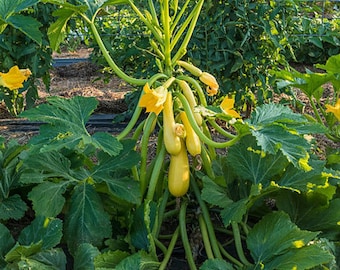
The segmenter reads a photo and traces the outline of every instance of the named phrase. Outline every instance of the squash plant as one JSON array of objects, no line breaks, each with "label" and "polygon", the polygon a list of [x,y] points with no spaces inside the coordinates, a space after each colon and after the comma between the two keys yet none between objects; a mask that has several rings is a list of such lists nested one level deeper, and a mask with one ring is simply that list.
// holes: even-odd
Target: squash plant
[{"label": "squash plant", "polygon": [[[116,74],[130,84],[142,86],[139,102],[130,121],[122,132],[115,136],[101,132],[90,134],[86,128],[86,123],[97,104],[94,98],[77,97],[70,99],[51,97],[47,103],[22,113],[22,117],[43,122],[39,135],[33,137],[24,149],[14,155],[15,171],[20,189],[28,190],[27,201],[31,202],[35,217],[30,225],[23,230],[16,243],[6,226],[0,226],[0,234],[11,240],[0,246],[1,264],[8,269],[39,266],[54,269],[64,269],[66,264],[61,247],[73,257],[73,268],[110,269],[167,269],[176,247],[182,247],[189,269],[334,269],[338,266],[339,212],[339,168],[316,157],[313,151],[316,142],[309,139],[312,134],[327,133],[327,128],[282,105],[268,104],[257,107],[248,118],[244,118],[234,109],[234,96],[226,96],[211,106],[206,97],[215,96],[220,88],[214,76],[183,60],[204,1],[148,0],[146,10],[140,11],[131,0],[81,1],[77,6],[61,0],[45,0],[61,6],[54,14],[59,17],[49,30],[52,45],[57,47],[66,24],[72,16],[80,16],[88,24],[106,60]],[[153,35],[154,52],[160,72],[148,78],[132,78],[117,66],[101,39],[94,22],[97,16],[106,5],[128,4]],[[156,147],[150,159],[150,143],[153,134],[157,138]],[[197,260],[201,251],[203,260]]]}]

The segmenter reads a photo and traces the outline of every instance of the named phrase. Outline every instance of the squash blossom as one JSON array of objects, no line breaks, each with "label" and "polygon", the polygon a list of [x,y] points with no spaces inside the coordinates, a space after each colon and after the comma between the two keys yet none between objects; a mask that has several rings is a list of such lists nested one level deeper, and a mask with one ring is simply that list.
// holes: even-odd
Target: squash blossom
[{"label": "squash blossom", "polygon": [[339,98],[335,105],[336,106],[334,106],[327,104],[325,105],[327,109],[326,112],[332,112],[339,121],[340,121],[340,98]]},{"label": "squash blossom", "polygon": [[234,107],[234,102],[235,102],[233,98],[230,98],[226,96],[223,100],[220,105],[220,107],[224,113],[235,118],[241,118],[241,116],[233,109]]},{"label": "squash blossom", "polygon": [[152,90],[147,82],[143,88],[144,94],[141,98],[139,102],[139,106],[141,107],[145,107],[146,108],[146,112],[153,112],[157,115],[162,111],[164,106],[163,105],[166,99],[167,95],[167,89],[163,86],[157,87],[156,89]]},{"label": "squash blossom", "polygon": [[19,69],[18,66],[14,66],[6,73],[1,73],[0,71],[0,86],[3,86],[12,90],[18,89],[23,87],[23,82],[27,80],[30,75],[32,74],[30,70],[28,69]]},{"label": "squash blossom", "polygon": [[202,72],[202,73],[199,77],[200,81],[204,83],[207,87],[206,90],[209,96],[212,96],[217,94],[219,86],[214,76],[206,72]]}]

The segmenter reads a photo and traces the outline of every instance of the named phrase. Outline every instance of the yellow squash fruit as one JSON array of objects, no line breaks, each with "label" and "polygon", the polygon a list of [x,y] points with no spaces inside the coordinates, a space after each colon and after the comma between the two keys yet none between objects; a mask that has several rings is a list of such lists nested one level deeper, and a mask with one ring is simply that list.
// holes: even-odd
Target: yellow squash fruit
[{"label": "yellow squash fruit", "polygon": [[196,106],[197,106],[196,100],[192,90],[189,85],[186,81],[180,80],[178,83],[182,90],[183,94],[186,98],[189,104],[195,118],[197,125],[201,126],[202,124],[202,117],[200,113],[194,111]]},{"label": "yellow squash fruit", "polygon": [[175,121],[173,111],[173,107],[172,94],[170,91],[167,93],[167,97],[166,100],[164,104],[163,113],[163,128],[164,130],[163,135],[165,147],[167,151],[170,155],[178,155],[181,150],[181,141],[180,137],[176,134],[176,128],[178,128]]},{"label": "yellow squash fruit", "polygon": [[186,137],[185,141],[187,150],[192,156],[196,156],[200,154],[201,154],[201,143],[200,139],[193,129],[187,116],[185,112],[183,110],[180,114],[181,119],[186,131]]},{"label": "yellow squash fruit", "polygon": [[170,161],[168,175],[168,187],[169,191],[173,196],[178,197],[185,195],[188,190],[190,182],[190,175],[189,162],[187,152],[183,140],[181,140],[182,147],[180,153],[177,155],[170,155]]}]

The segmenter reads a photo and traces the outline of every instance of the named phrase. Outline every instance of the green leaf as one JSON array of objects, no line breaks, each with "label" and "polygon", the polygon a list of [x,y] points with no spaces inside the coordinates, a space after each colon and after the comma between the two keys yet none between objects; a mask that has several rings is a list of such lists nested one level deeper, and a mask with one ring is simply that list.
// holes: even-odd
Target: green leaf
[{"label": "green leaf", "polygon": [[27,209],[27,205],[26,204],[21,198],[18,194],[15,194],[1,201],[0,202],[0,219],[4,220],[13,219],[17,220],[23,217]]},{"label": "green leaf", "polygon": [[156,270],[159,268],[160,262],[156,261],[149,255],[144,251],[139,251],[139,252],[132,255],[126,258],[119,263],[115,269],[116,270],[129,270],[133,269],[146,270]]},{"label": "green leaf", "polygon": [[133,216],[133,221],[131,225],[130,232],[131,242],[134,247],[138,249],[142,249],[148,251],[150,244],[149,237],[150,235],[156,219],[157,207],[155,202],[151,202],[149,203],[145,203],[138,207],[135,212]]},{"label": "green leaf", "polygon": [[95,257],[94,263],[95,267],[95,269],[114,269],[122,260],[126,258],[130,255],[129,253],[125,251],[117,250],[113,251],[109,250],[108,252],[102,253]]},{"label": "green leaf", "polygon": [[27,266],[29,269],[50,270],[65,270],[66,268],[66,257],[62,249],[51,249],[49,250],[43,251],[36,254],[28,258],[26,258],[24,262],[22,260],[22,262],[26,268]]},{"label": "green leaf", "polygon": [[108,214],[104,211],[103,204],[99,196],[91,185],[84,183],[77,186],[73,191],[68,212],[65,219],[65,235],[70,250],[72,251],[76,250],[77,246],[84,243],[89,243],[98,246],[102,243],[103,239],[111,236],[111,227]]},{"label": "green leaf", "polygon": [[50,43],[51,48],[55,51],[57,51],[61,43],[63,42],[67,35],[67,31],[66,30],[68,21],[75,15],[77,11],[70,9],[62,8],[57,10],[52,14],[58,18],[55,22],[51,24],[48,30],[48,35]]},{"label": "green leaf", "polygon": [[0,17],[3,19],[5,19],[10,16],[14,13],[17,13],[25,9],[34,5],[40,1],[41,0],[13,0],[11,1],[1,1],[0,4]]},{"label": "green leaf", "polygon": [[207,176],[203,176],[205,177],[202,177],[203,185],[202,193],[201,195],[202,199],[211,204],[214,205],[218,206],[222,208],[225,208],[233,202],[228,196],[226,188],[224,188],[218,185]]},{"label": "green leaf", "polygon": [[9,17],[6,21],[8,24],[24,33],[27,36],[40,45],[42,44],[42,33],[39,29],[42,25],[36,19],[18,14],[19,15],[13,15]]},{"label": "green leaf", "polygon": [[88,243],[84,243],[79,245],[79,246],[76,250],[74,258],[74,270],[91,269],[95,269],[94,264],[94,258],[100,254],[99,250],[95,247]]},{"label": "green leaf", "polygon": [[71,161],[59,152],[53,151],[39,154],[35,154],[27,157],[24,161],[24,166],[21,179],[21,182],[26,183],[37,183],[41,182],[45,179],[50,178],[62,178],[66,180],[74,181],[75,180],[71,173]]},{"label": "green leaf", "polygon": [[228,161],[228,166],[232,167],[236,175],[243,179],[248,180],[255,184],[261,183],[264,187],[268,186],[273,177],[274,176],[280,174],[287,165],[287,161],[285,157],[279,153],[273,154],[267,154],[258,147],[255,140],[252,136],[248,136],[242,138],[240,142],[229,148],[227,159]]},{"label": "green leaf", "polygon": [[334,257],[328,252],[324,250],[320,246],[316,245],[312,245],[296,250],[290,250],[282,255],[275,258],[269,262],[265,265],[265,269],[281,270],[292,269],[310,269],[319,265],[330,262]]},{"label": "green leaf", "polygon": [[316,64],[316,67],[324,70],[328,73],[336,73],[334,74],[340,73],[339,69],[340,65],[340,54],[336,55],[334,55],[328,58],[325,65],[320,64]]},{"label": "green leaf", "polygon": [[248,199],[242,199],[240,200],[228,205],[227,207],[222,210],[220,214],[224,225],[225,226],[227,227],[232,221],[239,222],[241,222],[243,218],[247,211],[247,207]]},{"label": "green leaf", "polygon": [[4,257],[7,252],[12,248],[15,243],[15,241],[12,236],[10,232],[6,226],[1,223],[0,224],[0,240],[1,238],[0,245],[0,264],[1,266],[1,261]]},{"label": "green leaf", "polygon": [[[311,146],[309,142],[302,136],[305,134],[312,133],[319,129],[319,124],[316,124],[317,128],[300,115],[294,113],[289,109],[282,105],[274,104],[266,104],[256,108],[255,112],[253,112],[250,119],[246,121],[250,126],[252,135],[256,138],[257,144],[261,147],[263,151],[271,154],[275,154],[279,151],[296,167],[307,171],[312,170],[308,163],[309,157],[308,151],[310,150]],[[299,130],[303,130],[301,134],[298,133]],[[311,129],[307,129],[308,126]]]},{"label": "green leaf", "polygon": [[[61,148],[78,149],[83,152],[87,145],[98,147],[102,147],[100,149],[109,153],[117,154],[120,151],[121,147],[117,140],[114,137],[106,135],[104,136],[100,134],[93,139],[86,129],[86,124],[91,114],[97,106],[98,102],[94,97],[85,97],[77,96],[71,99],[67,99],[58,97],[48,97],[48,104],[43,104],[35,108],[23,112],[21,116],[26,117],[31,120],[41,121],[46,122],[40,128],[40,134],[36,136],[30,141],[34,148],[29,151],[45,152],[63,149]],[[108,149],[105,148],[111,143]]]},{"label": "green leaf", "polygon": [[[293,264],[298,269],[307,269],[302,267],[308,263],[308,268],[310,268],[330,261],[332,257],[329,252],[327,252],[312,242],[319,233],[300,230],[294,223],[292,223],[287,214],[283,212],[274,212],[263,217],[253,228],[249,233],[246,242],[252,256],[256,265],[261,265],[266,269],[270,270],[279,269],[288,269],[286,268],[287,261]],[[308,256],[305,253],[310,252]]]},{"label": "green leaf", "polygon": [[34,187],[30,193],[29,191],[28,197],[33,203],[33,208],[37,215],[45,216],[50,217],[55,217],[61,212],[63,208],[65,203],[65,199],[62,195],[66,190],[69,183],[67,182],[63,182],[55,183],[46,181]]},{"label": "green leaf", "polygon": [[41,251],[42,244],[41,242],[32,244],[28,246],[25,246],[21,245],[17,242],[15,246],[7,253],[5,257],[5,261],[8,263],[16,261],[19,261],[24,258],[27,258]]},{"label": "green leaf", "polygon": [[205,261],[199,269],[202,270],[233,270],[234,268],[232,265],[224,260],[220,259],[209,259]]},{"label": "green leaf", "polygon": [[46,218],[39,215],[31,224],[23,229],[20,234],[18,240],[20,244],[28,246],[35,243],[41,243],[41,249],[46,250],[52,248],[59,244],[62,237],[62,220],[55,218]]},{"label": "green leaf", "polygon": [[316,192],[312,192],[305,194],[300,194],[284,192],[276,198],[276,204],[279,209],[288,213],[297,225],[301,228],[312,231],[320,231],[331,239],[337,239],[340,235],[340,200],[339,198],[332,200],[328,203],[328,198],[324,195]]},{"label": "green leaf", "polygon": [[[117,157],[109,156],[103,152],[98,155],[98,165],[94,167],[93,172],[90,176],[97,182],[105,182],[107,185],[111,193],[119,198],[132,203],[139,203],[141,199],[139,183],[128,176],[132,167],[138,164],[140,157],[138,153],[133,149],[134,145],[133,141],[123,141],[123,149]],[[117,171],[123,173],[114,173]]]},{"label": "green leaf", "polygon": [[112,156],[115,156],[119,154],[119,153],[122,149],[123,148],[121,143],[117,140],[117,138],[108,133],[102,132],[98,132],[92,135],[92,143],[97,149],[101,149],[105,152]]}]

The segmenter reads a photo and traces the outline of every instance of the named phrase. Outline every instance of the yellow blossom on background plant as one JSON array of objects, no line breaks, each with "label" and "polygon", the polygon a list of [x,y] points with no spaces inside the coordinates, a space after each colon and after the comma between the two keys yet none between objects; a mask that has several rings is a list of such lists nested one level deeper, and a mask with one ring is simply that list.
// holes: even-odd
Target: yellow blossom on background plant
[{"label": "yellow blossom on background plant", "polygon": [[336,118],[340,121],[340,98],[339,98],[336,103],[335,106],[334,106],[327,104],[325,105],[327,109],[326,112],[330,112],[334,114]]},{"label": "yellow blossom on background plant", "polygon": [[13,90],[18,89],[23,87],[23,82],[26,81],[31,74],[31,71],[28,69],[21,69],[20,70],[18,66],[14,66],[6,73],[4,73],[0,72],[0,85],[10,89],[11,90]]},{"label": "yellow blossom on background plant", "polygon": [[235,118],[241,118],[241,116],[233,109],[234,107],[234,102],[235,102],[233,98],[229,98],[227,95],[223,100],[220,105],[220,107],[224,113]]},{"label": "yellow blossom on background plant", "polygon": [[146,108],[146,112],[153,112],[157,114],[157,115],[162,111],[164,106],[163,105],[166,99],[167,93],[167,89],[163,86],[158,87],[155,89],[151,89],[148,83],[146,83],[143,88],[144,94],[141,98],[139,102],[139,106],[141,107],[145,107]]},{"label": "yellow blossom on background plant", "polygon": [[206,89],[209,96],[212,96],[217,94],[218,92],[219,86],[217,82],[215,77],[209,73],[205,72],[201,72],[203,73],[199,76],[199,78],[203,83],[207,85],[207,87]]}]

